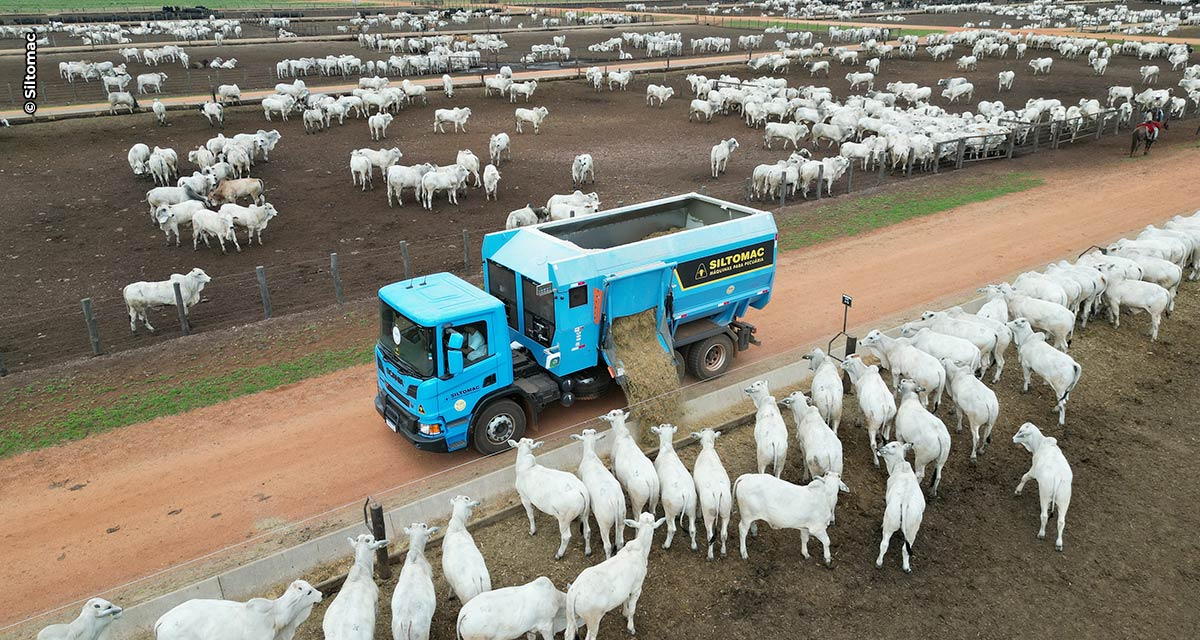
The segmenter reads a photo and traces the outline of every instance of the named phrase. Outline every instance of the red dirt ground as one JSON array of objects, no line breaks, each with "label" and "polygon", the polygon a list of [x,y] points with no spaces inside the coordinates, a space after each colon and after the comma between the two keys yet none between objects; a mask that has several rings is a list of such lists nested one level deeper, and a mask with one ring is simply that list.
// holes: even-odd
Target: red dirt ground
[{"label": "red dirt ground", "polygon": [[[12,525],[5,531],[0,579],[28,595],[19,606],[6,609],[4,620],[11,620],[248,538],[259,529],[304,518],[470,458],[470,454],[448,457],[422,455],[381,427],[369,400],[374,388],[370,367],[359,367],[257,396],[104,434],[81,442],[15,457],[0,463],[0,518]],[[781,261],[774,305],[750,318],[769,342],[742,364],[769,356],[792,359],[782,353],[830,335],[839,325],[838,293],[849,292],[857,296],[853,319],[856,334],[910,309],[914,302],[961,298],[981,282],[992,281],[1196,207],[1200,186],[1188,178],[1200,152],[1192,145],[1175,145],[1146,160],[1099,159],[1089,150],[1024,158],[990,170],[1035,170],[1047,181],[1042,187],[786,255]],[[545,434],[608,407],[583,402],[572,411],[549,414]],[[1029,418],[1050,421],[1049,405],[1044,414]]]}]

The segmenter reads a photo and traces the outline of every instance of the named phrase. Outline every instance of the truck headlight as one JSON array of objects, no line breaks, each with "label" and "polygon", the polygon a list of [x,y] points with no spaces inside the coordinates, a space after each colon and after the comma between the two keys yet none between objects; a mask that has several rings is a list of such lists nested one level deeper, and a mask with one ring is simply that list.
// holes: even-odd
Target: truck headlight
[{"label": "truck headlight", "polygon": [[421,434],[429,436],[441,435],[441,426],[438,424],[419,423],[418,427]]}]

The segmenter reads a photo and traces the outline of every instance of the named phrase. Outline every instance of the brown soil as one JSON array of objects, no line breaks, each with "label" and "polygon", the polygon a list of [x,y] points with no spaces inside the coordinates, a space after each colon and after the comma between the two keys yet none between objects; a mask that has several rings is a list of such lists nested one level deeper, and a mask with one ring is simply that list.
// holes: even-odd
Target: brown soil
[{"label": "brown soil", "polygon": [[[13,457],[0,463],[0,518],[9,523],[0,563],[0,579],[28,595],[4,617],[9,622],[242,541],[268,527],[294,522],[393,488],[385,496],[398,502],[509,463],[504,455],[455,468],[476,456],[466,452],[448,456],[418,452],[382,426],[370,403],[375,384],[371,366],[365,366],[222,405],[111,432],[68,445]],[[1194,208],[1200,187],[1187,177],[1200,152],[1192,146],[1157,151],[1152,161],[1097,160],[1088,153],[1041,154],[1002,165],[981,166],[977,171],[1035,169],[1047,181],[1043,187],[781,256],[773,304],[750,317],[766,346],[742,354],[736,376],[794,361],[807,346],[831,336],[841,325],[840,292],[855,294],[850,332],[860,336],[874,326],[890,326],[919,301],[931,309],[963,299],[981,282],[994,281]],[[603,399],[548,411],[536,437],[560,441],[568,428],[625,403],[617,393]],[[162,357],[142,358],[142,352],[91,361],[88,366],[109,367],[114,361],[135,372],[175,358],[166,348]],[[1052,422],[1051,403],[1041,402],[1035,421]],[[1174,339],[1174,318],[1163,326],[1164,341]],[[334,514],[352,523],[356,506]],[[1085,401],[1071,403],[1072,425],[1076,418]],[[220,367],[218,361],[201,358],[197,363]],[[66,491],[70,486],[87,482],[83,491]],[[21,382],[27,376],[11,376],[5,384]]]},{"label": "brown soil", "polygon": [[[1199,543],[1190,533],[1200,522],[1191,506],[1200,498],[1200,490],[1191,480],[1197,452],[1191,419],[1200,409],[1200,385],[1194,377],[1200,322],[1200,304],[1195,285],[1187,285],[1161,342],[1149,343],[1144,315],[1119,331],[1100,323],[1091,326],[1072,344],[1072,355],[1083,365],[1084,377],[1068,405],[1068,433],[1052,425],[1052,395],[1043,385],[1021,395],[1019,368],[1008,369],[997,387],[1002,412],[990,446],[975,465],[969,462],[970,432],[953,433],[953,447],[938,498],[929,500],[914,550],[912,575],[900,572],[899,537],[893,541],[882,569],[875,569],[887,473],[872,467],[866,432],[854,425],[860,415],[853,397],[848,397],[841,435],[846,463],[844,479],[853,492],[839,497],[837,524],[830,531],[835,568],[826,571],[819,563],[820,542],[810,541],[811,561],[799,557],[800,532],[760,526],[760,537],[748,539],[749,562],[738,558],[737,518],[730,528],[729,557],[704,561],[702,528],[700,552],[689,551],[685,532],[669,550],[654,547],[635,620],[640,636],[658,638],[757,638],[782,636],[799,627],[826,638],[878,637],[883,624],[891,637],[1185,637],[1200,621],[1189,595],[1200,588]],[[488,564],[493,587],[517,585],[547,574],[562,590],[584,569],[602,558],[584,556],[577,536],[562,562],[551,560],[558,542],[551,521],[543,515],[538,536],[529,538],[524,513],[515,512],[508,518],[473,532]],[[1037,540],[1038,489],[1031,483],[1020,498],[1011,493],[1030,463],[1030,455],[1010,439],[1024,421],[1033,421],[1058,440],[1074,471],[1074,492],[1067,518],[1064,554],[1053,551],[1053,523],[1047,540]],[[718,450],[731,478],[754,471],[753,431],[745,425],[719,439]],[[452,639],[459,603],[439,597],[431,637]],[[382,585],[376,637],[388,637],[393,579]],[[296,637],[300,640],[320,639],[319,620],[330,599],[328,595]],[[602,637],[622,636],[623,618],[614,610],[601,622]],[[440,548],[428,550],[439,596],[449,591],[440,570]],[[792,455],[782,477],[799,482],[802,471]],[[680,448],[679,456],[690,467],[699,448]],[[1046,615],[1047,603],[1054,603],[1057,614]],[[952,416],[939,415],[953,428]]]}]

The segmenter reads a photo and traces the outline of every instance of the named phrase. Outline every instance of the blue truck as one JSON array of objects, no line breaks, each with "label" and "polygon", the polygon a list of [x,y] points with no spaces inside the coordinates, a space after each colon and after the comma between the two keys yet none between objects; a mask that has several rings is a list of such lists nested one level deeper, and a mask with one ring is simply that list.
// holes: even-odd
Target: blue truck
[{"label": "blue truck", "polygon": [[673,356],[681,377],[685,370],[701,380],[720,376],[728,370],[736,353],[756,343],[754,326],[741,319],[751,307],[762,309],[770,299],[775,272],[777,230],[772,214],[692,192],[572,219],[488,234],[482,242],[484,288],[479,288],[453,274],[437,273],[390,284],[379,289],[381,331],[376,350],[378,392],[375,403],[387,426],[424,450],[452,451],[471,446],[485,454],[505,450],[509,439],[520,439],[545,407],[599,397],[615,382],[624,382],[624,367],[613,347],[612,320],[654,309],[661,347]]}]

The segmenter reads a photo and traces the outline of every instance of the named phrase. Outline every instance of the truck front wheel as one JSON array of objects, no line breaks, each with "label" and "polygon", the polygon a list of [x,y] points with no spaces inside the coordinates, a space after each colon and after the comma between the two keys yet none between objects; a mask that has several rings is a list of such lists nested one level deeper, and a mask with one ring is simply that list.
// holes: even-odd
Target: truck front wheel
[{"label": "truck front wheel", "polygon": [[491,403],[476,415],[472,427],[474,448],[484,455],[494,454],[509,449],[508,440],[520,440],[523,436],[526,428],[527,418],[523,409],[516,401],[504,399]]},{"label": "truck front wheel", "polygon": [[731,368],[734,353],[732,341],[726,335],[715,335],[691,346],[688,351],[688,370],[696,377],[701,380],[707,380],[721,376]]}]

